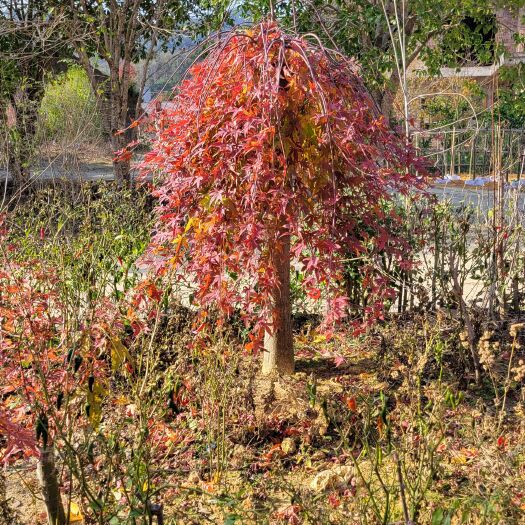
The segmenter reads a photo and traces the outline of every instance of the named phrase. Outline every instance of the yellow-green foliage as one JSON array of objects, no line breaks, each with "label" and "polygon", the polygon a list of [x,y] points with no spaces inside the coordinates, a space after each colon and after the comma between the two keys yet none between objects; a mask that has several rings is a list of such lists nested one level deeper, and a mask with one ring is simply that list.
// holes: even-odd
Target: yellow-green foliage
[{"label": "yellow-green foliage", "polygon": [[86,74],[83,69],[78,66],[71,66],[66,72],[60,75],[47,84],[41,106],[40,111],[39,133],[43,141],[51,140],[83,142],[96,140],[100,134],[100,116],[96,107],[96,100]]}]

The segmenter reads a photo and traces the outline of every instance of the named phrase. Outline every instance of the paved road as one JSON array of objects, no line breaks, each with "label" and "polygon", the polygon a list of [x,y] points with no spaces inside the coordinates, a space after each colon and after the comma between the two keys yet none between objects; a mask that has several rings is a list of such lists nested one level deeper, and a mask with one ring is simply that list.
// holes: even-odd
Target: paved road
[{"label": "paved road", "polygon": [[[452,186],[435,186],[429,189],[429,192],[436,195],[442,200],[448,200],[453,204],[457,206],[466,205],[471,205],[482,212],[487,213],[494,205],[494,193],[493,189],[487,188],[464,188]],[[519,210],[520,214],[525,214],[525,192],[514,189],[507,189],[505,192],[505,200],[506,206]]]},{"label": "paved road", "polygon": [[[82,166],[77,170],[67,169],[52,163],[41,167],[32,171],[31,176],[33,181],[43,181],[58,180],[66,178],[75,180],[79,179],[87,181],[106,180],[106,181],[113,180],[113,170],[111,165],[106,163],[93,163]],[[4,183],[6,178],[10,181],[11,177],[5,169],[0,169],[0,183]]]},{"label": "paved road", "polygon": [[[64,168],[51,164],[43,167],[39,170],[35,170],[32,175],[34,180],[46,181],[66,178],[73,179],[81,179],[85,181],[108,181],[113,180],[113,174],[112,165],[105,163],[95,163],[85,165],[77,171],[65,170]],[[481,211],[486,212],[493,207],[494,193],[492,189],[476,187],[462,187],[452,186],[441,185],[432,187],[429,191],[444,200],[449,200],[455,205],[459,206],[463,204],[472,205]],[[507,204],[517,205],[519,210],[525,214],[525,191],[518,191],[510,189],[506,191],[506,200]],[[0,170],[0,185],[4,182],[7,174],[5,170]]]}]

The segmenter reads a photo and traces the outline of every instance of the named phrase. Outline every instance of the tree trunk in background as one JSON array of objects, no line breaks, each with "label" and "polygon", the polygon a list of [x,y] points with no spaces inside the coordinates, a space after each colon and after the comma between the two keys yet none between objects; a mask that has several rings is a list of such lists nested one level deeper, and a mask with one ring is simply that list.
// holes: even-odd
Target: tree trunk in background
[{"label": "tree trunk in background", "polygon": [[389,78],[384,78],[384,85],[380,88],[371,88],[370,93],[380,113],[386,118],[389,123],[393,116],[394,118],[394,108],[396,97],[399,93],[403,94],[401,79],[395,67]]},{"label": "tree trunk in background", "polygon": [[275,271],[276,285],[272,295],[273,317],[273,334],[266,333],[264,341],[263,373],[268,374],[274,372],[281,374],[291,374],[294,370],[294,357],[291,312],[290,281],[290,237],[286,236],[276,241],[274,245],[270,247],[270,263]]},{"label": "tree trunk in background", "polygon": [[54,458],[54,446],[45,446],[40,451],[40,457],[37,468],[38,477],[43,498],[45,502],[48,518],[49,525],[66,525],[66,519],[59,488]]},{"label": "tree trunk in background", "polygon": [[381,114],[389,121],[391,119],[394,107],[395,94],[386,89],[381,99],[380,106]]},{"label": "tree trunk in background", "polygon": [[[130,182],[130,171],[131,165],[129,161],[117,159],[114,156],[113,163],[113,168],[115,180],[119,186],[123,186]],[[117,135],[115,130],[110,138],[113,155],[118,151],[124,148],[129,142],[127,139],[126,134]]]},{"label": "tree trunk in background", "polygon": [[[117,104],[112,107],[113,114],[111,135],[110,140],[113,153],[123,149],[136,138],[136,128],[127,129],[136,118],[137,94],[131,85],[123,102],[119,97],[115,95],[114,100],[117,100]],[[127,160],[114,160],[113,163],[115,178],[119,185],[123,185],[128,184],[131,180],[131,163]]]},{"label": "tree trunk in background", "polygon": [[[129,71],[124,68],[122,72],[112,63],[109,76],[93,66],[87,55],[80,53],[80,62],[87,74],[97,101],[98,109],[101,115],[103,132],[109,143],[113,154],[127,146],[136,136],[136,129],[128,129],[122,133],[136,118],[136,107],[139,106],[138,100],[139,96],[129,77]],[[113,159],[113,167],[115,179],[119,185],[126,185],[130,180],[130,171],[131,165],[129,161],[118,161]]]}]

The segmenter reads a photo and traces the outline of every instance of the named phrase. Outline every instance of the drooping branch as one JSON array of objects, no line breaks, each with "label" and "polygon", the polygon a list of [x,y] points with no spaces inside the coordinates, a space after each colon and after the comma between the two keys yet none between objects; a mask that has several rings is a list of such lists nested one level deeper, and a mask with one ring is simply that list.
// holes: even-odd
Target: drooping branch
[{"label": "drooping branch", "polygon": [[[355,64],[341,55],[284,32],[274,23],[266,22],[246,31],[233,31],[191,69],[189,78],[178,88],[169,107],[158,116],[152,150],[146,156],[143,168],[158,177],[155,193],[159,199],[157,232],[152,248],[159,271],[175,271],[177,279],[188,280],[195,289],[194,301],[201,309],[215,304],[226,316],[237,310],[252,329],[253,340],[261,342],[263,333],[275,335],[289,313],[287,297],[289,258],[302,267],[305,277],[301,284],[310,298],[327,302],[325,329],[347,314],[343,262],[348,255],[362,253],[377,241],[383,250],[393,250],[399,257],[398,240],[383,227],[382,202],[390,199],[391,190],[406,192],[416,183],[417,161],[403,139],[391,131],[359,78]],[[369,275],[367,279],[374,293],[386,288]],[[282,355],[287,355],[289,344],[281,343]]]}]

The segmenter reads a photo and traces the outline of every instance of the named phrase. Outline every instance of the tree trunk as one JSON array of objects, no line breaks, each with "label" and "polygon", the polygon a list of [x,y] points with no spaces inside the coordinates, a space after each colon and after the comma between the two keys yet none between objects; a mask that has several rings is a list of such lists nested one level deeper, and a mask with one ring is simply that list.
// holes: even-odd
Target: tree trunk
[{"label": "tree trunk", "polygon": [[291,315],[290,280],[290,237],[286,236],[276,241],[270,248],[270,263],[274,269],[276,282],[272,295],[273,317],[273,334],[266,332],[264,341],[263,374],[269,374],[275,372],[279,374],[292,374],[294,369],[294,357]]},{"label": "tree trunk", "polygon": [[393,112],[394,107],[395,93],[394,93],[387,89],[385,89],[381,99],[380,106],[381,114],[386,118],[388,122],[390,122]]},{"label": "tree trunk", "polygon": [[[135,110],[137,103],[137,97],[138,95],[132,86],[130,86],[128,92],[125,105],[121,107],[114,108],[116,113],[115,119],[118,123],[116,130],[121,131],[130,126],[137,116]],[[131,181],[131,162],[128,160],[119,160],[113,162],[114,172],[117,183],[121,186],[128,185]],[[114,129],[111,139],[113,151],[115,152],[123,149],[135,139],[137,130],[136,128],[131,128],[118,135]]]},{"label": "tree trunk", "polygon": [[[102,118],[102,127],[104,135],[108,139],[113,155],[124,148],[136,138],[136,129],[132,128],[123,132],[136,118],[136,107],[139,106],[138,95],[133,85],[129,85],[123,97],[121,93],[121,84],[125,79],[120,78],[118,69],[110,71],[110,76],[92,67],[87,57],[81,57],[81,62],[89,77],[92,87],[97,99],[97,106]],[[113,169],[115,180],[121,187],[130,181],[131,162],[113,160]],[[129,79],[125,84],[130,84]]]},{"label": "tree trunk", "polygon": [[[113,167],[115,180],[119,186],[124,186],[130,182],[130,175],[131,165],[129,160],[113,159]],[[128,145],[128,142],[125,134],[117,135],[115,131],[111,138],[111,146],[114,154]]]},{"label": "tree trunk", "polygon": [[59,488],[54,458],[54,446],[45,446],[40,451],[40,457],[37,468],[37,472],[41,490],[45,502],[48,518],[48,525],[66,525],[66,519]]},{"label": "tree trunk", "polygon": [[394,103],[399,85],[399,80],[396,84],[388,80],[381,89],[377,88],[372,88],[370,91],[372,98],[376,105],[377,110],[383,115],[388,122],[390,122],[394,109]]}]

